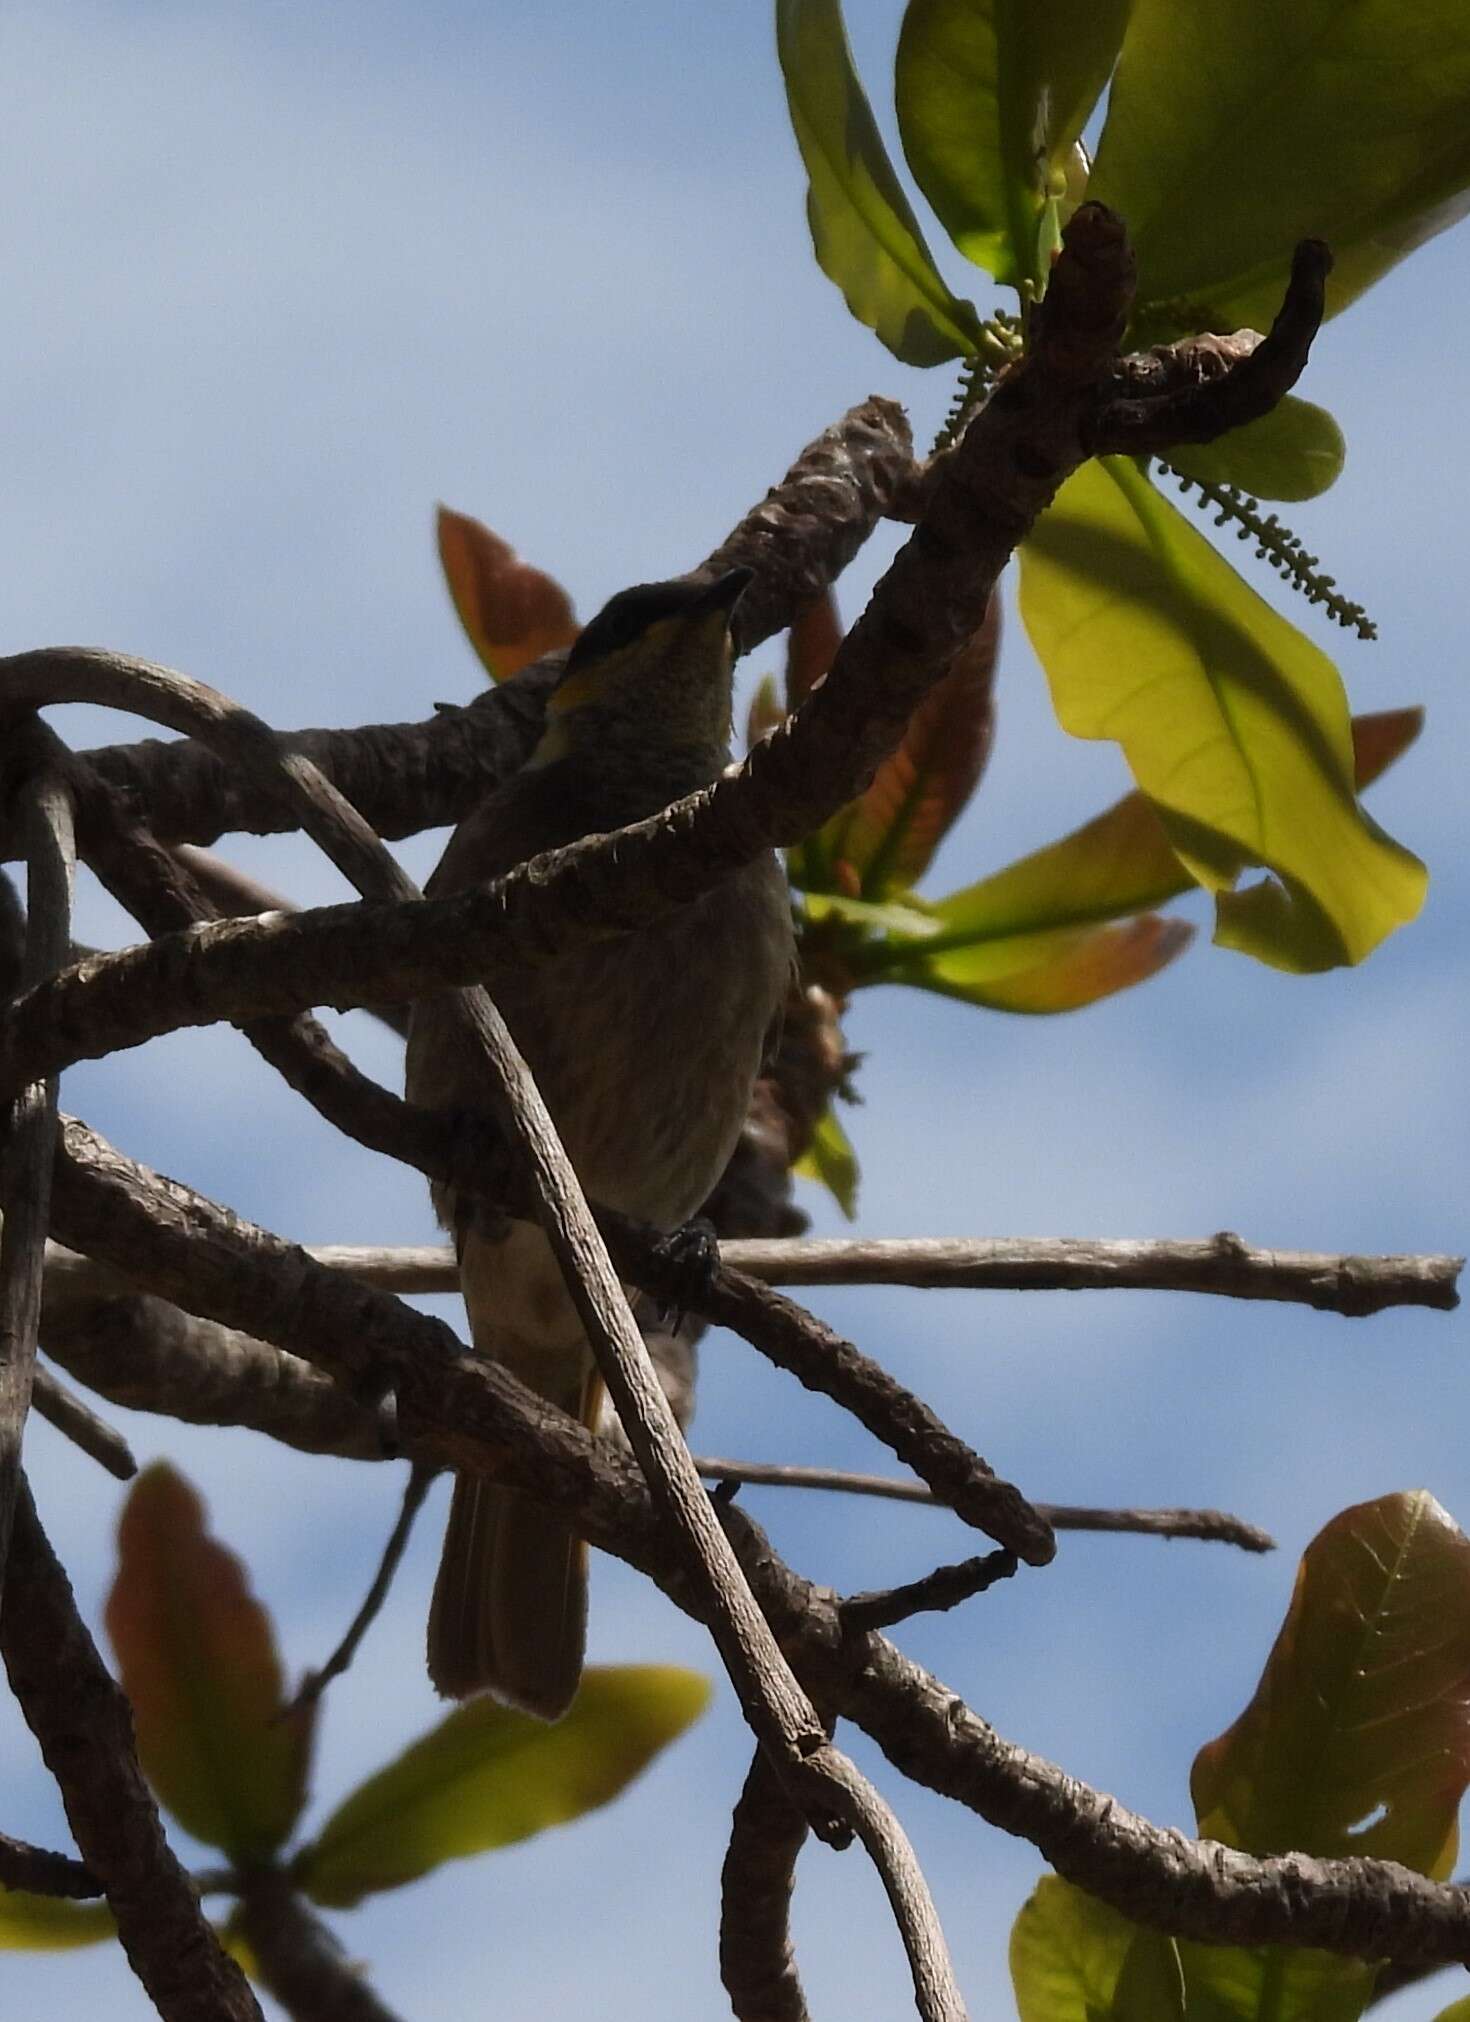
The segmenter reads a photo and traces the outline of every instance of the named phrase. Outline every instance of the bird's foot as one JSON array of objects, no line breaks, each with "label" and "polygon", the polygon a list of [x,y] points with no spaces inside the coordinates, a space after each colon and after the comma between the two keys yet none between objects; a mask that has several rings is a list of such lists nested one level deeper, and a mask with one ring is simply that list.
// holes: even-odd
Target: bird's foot
[{"label": "bird's foot", "polygon": [[714,1226],[706,1217],[698,1216],[660,1238],[657,1247],[659,1257],[670,1276],[661,1296],[662,1318],[671,1331],[677,1331],[688,1310],[698,1311],[711,1292],[720,1266],[718,1238]]}]

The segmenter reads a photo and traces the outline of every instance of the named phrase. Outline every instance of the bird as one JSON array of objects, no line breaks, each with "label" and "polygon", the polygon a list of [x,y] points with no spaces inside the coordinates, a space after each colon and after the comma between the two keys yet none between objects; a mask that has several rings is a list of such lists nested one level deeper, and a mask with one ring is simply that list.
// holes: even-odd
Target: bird
[{"label": "bird", "polygon": [[[588,1199],[669,1233],[685,1228],[719,1179],[734,1148],[794,971],[790,892],[776,854],[769,852],[649,926],[524,965],[506,959],[481,978],[525,1057]],[[641,820],[718,778],[731,761],[732,615],[754,572],[735,567],[708,581],[684,579],[635,585],[615,595],[577,637],[548,701],[544,734],[521,771],[491,790],[455,831],[425,891],[432,897],[495,879],[534,855]],[[585,1658],[588,1548],[559,1514],[483,1476],[458,1476],[428,1621],[428,1672],[440,1695],[458,1700],[482,1692],[546,1722],[561,1718],[575,1695]],[[434,1186],[435,1209],[454,1237],[473,1346],[595,1433],[603,1391],[582,1327],[541,1227],[485,1198]],[[428,1108],[490,1116],[486,1069],[447,996],[420,999],[411,1010],[406,1072],[407,1098]]]}]

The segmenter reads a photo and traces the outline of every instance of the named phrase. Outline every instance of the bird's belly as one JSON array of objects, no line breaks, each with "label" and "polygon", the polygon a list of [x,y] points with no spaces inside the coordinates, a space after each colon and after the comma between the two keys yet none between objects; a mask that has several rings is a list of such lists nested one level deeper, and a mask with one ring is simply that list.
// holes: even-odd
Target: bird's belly
[{"label": "bird's belly", "polygon": [[720,1177],[744,1122],[768,1027],[780,1003],[790,965],[789,901],[775,864],[758,866],[657,929],[577,951],[540,973],[534,998],[501,1005],[540,1087],[584,1188],[593,1199],[663,1228],[675,1227],[693,1215]]}]

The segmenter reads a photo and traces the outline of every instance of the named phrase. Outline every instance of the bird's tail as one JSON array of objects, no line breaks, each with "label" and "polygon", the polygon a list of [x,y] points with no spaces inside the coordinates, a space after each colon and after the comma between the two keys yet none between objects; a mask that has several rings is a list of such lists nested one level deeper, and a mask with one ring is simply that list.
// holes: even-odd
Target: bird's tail
[{"label": "bird's tail", "polygon": [[[557,1514],[517,1492],[481,1477],[457,1478],[428,1624],[428,1667],[433,1684],[445,1697],[462,1698],[486,1689],[502,1701],[547,1721],[562,1717],[575,1695],[583,1666],[587,1613],[587,1546]],[[601,1406],[601,1380],[590,1370],[574,1392],[550,1399],[594,1431]]]}]

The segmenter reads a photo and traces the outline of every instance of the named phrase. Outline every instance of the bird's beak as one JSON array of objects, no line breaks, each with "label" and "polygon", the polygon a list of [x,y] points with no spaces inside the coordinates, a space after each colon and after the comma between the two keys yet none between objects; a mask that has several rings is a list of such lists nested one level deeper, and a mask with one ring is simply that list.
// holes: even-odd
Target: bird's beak
[{"label": "bird's beak", "polygon": [[703,619],[707,614],[719,612],[727,625],[739,600],[754,577],[754,570],[746,566],[739,566],[725,572],[706,586],[698,600],[691,608],[691,616]]}]

